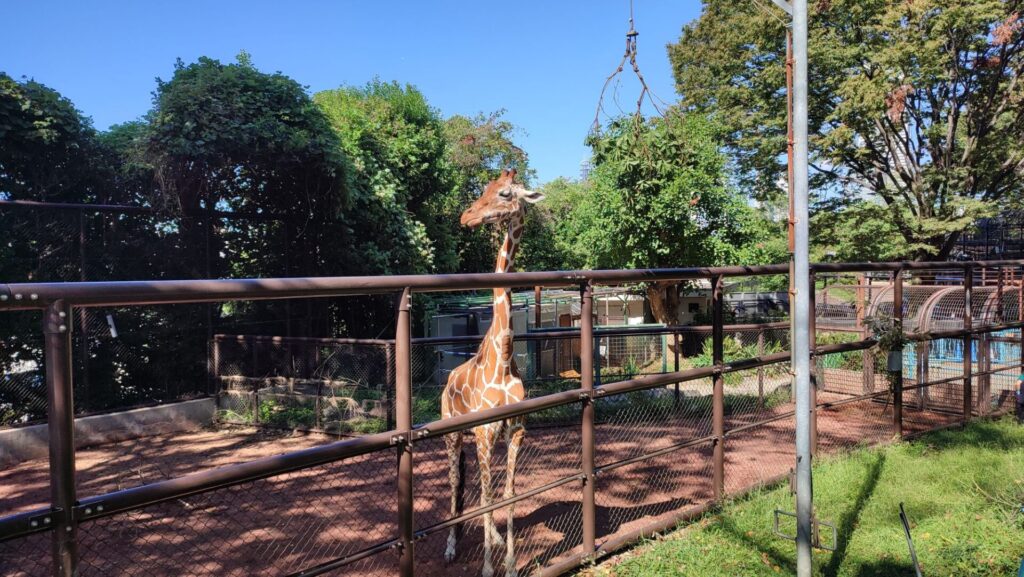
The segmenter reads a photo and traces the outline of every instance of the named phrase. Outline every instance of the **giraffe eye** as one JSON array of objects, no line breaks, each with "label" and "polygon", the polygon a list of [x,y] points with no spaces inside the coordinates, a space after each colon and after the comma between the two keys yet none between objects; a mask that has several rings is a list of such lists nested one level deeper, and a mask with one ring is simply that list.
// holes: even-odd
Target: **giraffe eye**
[{"label": "giraffe eye", "polygon": [[512,193],[511,189],[503,189],[498,193],[499,197],[506,200],[510,200],[512,197]]}]

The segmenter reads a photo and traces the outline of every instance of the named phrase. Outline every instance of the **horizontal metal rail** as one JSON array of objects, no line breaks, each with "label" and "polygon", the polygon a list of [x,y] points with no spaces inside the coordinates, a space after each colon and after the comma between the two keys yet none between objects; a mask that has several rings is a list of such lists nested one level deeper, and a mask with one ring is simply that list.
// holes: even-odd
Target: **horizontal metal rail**
[{"label": "horizontal metal rail", "polygon": [[60,299],[70,306],[84,307],[202,303],[241,300],[266,300],[394,293],[408,289],[413,292],[437,292],[532,287],[577,287],[588,283],[609,285],[648,282],[696,280],[716,276],[747,276],[787,274],[787,265],[764,265],[665,269],[609,270],[457,274],[247,279],[41,283],[0,284],[0,310],[42,309],[50,302]]},{"label": "horizontal metal rail", "polygon": [[[291,337],[260,335],[215,334],[212,338],[218,342],[253,342],[279,344],[287,344],[291,343],[333,345],[358,344],[389,345],[394,343],[393,339]],[[607,328],[595,327],[592,334],[596,337],[678,334],[712,332],[712,325],[669,325],[656,327],[623,327]],[[560,330],[534,330],[514,336],[516,341],[571,339],[578,339],[580,335],[579,326]],[[474,335],[431,337],[416,337],[411,340],[413,345],[478,344],[485,335]],[[724,325],[723,331],[742,331],[788,329],[790,323],[784,322],[774,323]]]},{"label": "horizontal metal rail", "polygon": [[[774,265],[654,269],[417,275],[200,280],[0,284],[0,310],[43,309],[49,303],[61,298],[67,305],[84,307],[171,304],[322,297],[400,292],[407,288],[414,292],[434,292],[544,286],[549,287],[579,286],[583,284],[620,284],[646,282],[695,280],[716,277],[779,275],[788,274],[788,264]],[[973,267],[1024,266],[1024,260],[945,263],[919,262],[885,263],[820,263],[812,266],[812,272],[836,272],[962,269]]]},{"label": "horizontal metal rail", "polygon": [[546,492],[565,485],[574,481],[579,481],[585,478],[582,471],[524,492],[518,493],[513,497],[494,502],[489,505],[476,508],[466,513],[429,526],[414,532],[414,540],[419,541],[437,532],[473,519],[506,506],[511,505]]}]

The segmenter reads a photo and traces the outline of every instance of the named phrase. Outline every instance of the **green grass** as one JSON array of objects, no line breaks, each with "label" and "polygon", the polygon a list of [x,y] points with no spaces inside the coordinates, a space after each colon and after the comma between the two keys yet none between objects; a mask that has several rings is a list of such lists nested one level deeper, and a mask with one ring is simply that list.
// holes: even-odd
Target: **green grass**
[{"label": "green grass", "polygon": [[[836,552],[815,551],[815,575],[859,577],[913,576],[909,554],[898,515],[898,504],[904,501],[923,574],[929,577],[952,576],[1015,575],[1024,553],[1024,516],[1015,515],[1024,500],[1024,428],[1008,418],[993,422],[976,422],[964,430],[939,431],[916,441],[878,449],[864,449],[847,456],[823,461],[814,471],[816,509],[821,520],[834,522],[840,531]],[[647,543],[585,572],[595,577],[726,576],[768,576],[794,574],[795,543],[774,537],[771,530],[773,509],[794,510],[788,486],[756,493],[669,535]],[[792,519],[782,530],[795,534]]]}]

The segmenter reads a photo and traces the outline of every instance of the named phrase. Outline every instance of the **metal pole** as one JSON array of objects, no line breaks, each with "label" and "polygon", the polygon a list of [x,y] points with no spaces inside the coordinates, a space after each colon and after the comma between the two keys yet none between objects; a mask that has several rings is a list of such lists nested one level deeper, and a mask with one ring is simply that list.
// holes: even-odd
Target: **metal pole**
[{"label": "metal pole", "polygon": [[412,430],[411,357],[411,290],[405,289],[401,296],[398,309],[395,343],[396,375],[396,413],[398,461],[398,526],[401,549],[399,562],[400,576],[405,577],[414,576],[413,465],[413,455],[410,435]]},{"label": "metal pole", "polygon": [[[715,438],[713,452],[713,492],[715,500],[721,500],[725,497],[724,478],[724,374],[716,372],[714,376],[713,389],[713,434]],[[722,276],[715,276],[712,280],[712,323],[713,365],[718,366],[724,362],[723,347],[724,342],[723,325],[723,313]]]},{"label": "metal pole", "polygon": [[[764,408],[764,381],[765,375],[764,368],[759,366],[757,370],[758,388],[758,408]],[[758,358],[764,355],[764,328],[758,330],[757,351]]]},{"label": "metal pole", "polygon": [[[964,335],[963,347],[963,422],[967,422],[971,419],[972,405],[972,337],[969,333]],[[972,308],[973,292],[973,267],[967,266],[964,272],[964,300],[963,327],[965,331],[971,331],[973,314]]]},{"label": "metal pole", "polygon": [[[819,378],[821,369],[819,361],[816,355],[816,275],[812,272],[809,280],[810,290],[808,294],[809,300],[808,306],[810,313],[808,320],[808,329],[810,350],[809,355],[809,364],[811,368],[809,375],[811,381],[809,389],[810,418],[810,444],[812,457],[817,456],[818,442],[817,413],[817,390],[823,383]],[[823,294],[824,302],[827,302],[827,292]]]},{"label": "metal pole", "polygon": [[53,574],[57,576],[70,577],[77,574],[77,527],[73,518],[73,509],[76,500],[74,434],[74,413],[72,379],[71,309],[58,299],[46,309],[43,324],[45,343],[45,374],[48,402],[48,424],[51,498],[54,524],[52,535]]},{"label": "metal pole", "polygon": [[[680,336],[677,330],[673,332],[674,347],[674,351],[673,355],[674,359],[674,366],[673,371],[677,372],[681,370],[680,367]],[[674,386],[673,398],[674,406],[678,406],[680,399],[680,383],[676,382]]]},{"label": "metal pole", "polygon": [[394,344],[385,344],[386,368],[386,373],[385,377],[386,381],[382,397],[382,403],[385,413],[385,425],[387,430],[393,430],[395,423],[395,417],[394,402],[392,398],[396,386]]},{"label": "metal pole", "polygon": [[813,564],[811,552],[813,500],[811,465],[809,354],[803,353],[810,350],[809,325],[810,314],[808,200],[808,51],[807,47],[808,33],[807,0],[793,0],[793,104],[794,146],[793,178],[794,225],[794,273],[793,286],[796,297],[794,320],[793,351],[793,363],[796,397],[796,457],[797,577],[811,577]]},{"label": "metal pole", "polygon": [[[87,312],[83,307],[79,312],[79,328],[80,334],[79,341],[81,370],[79,374],[81,379],[78,392],[80,399],[88,405],[90,384],[89,371],[90,347],[88,335]],[[79,260],[80,272],[79,279],[84,282],[88,280],[86,270],[86,230],[84,209],[79,209],[78,214],[79,236]]]},{"label": "metal pole", "polygon": [[[588,557],[594,553],[596,545],[595,467],[594,400],[586,397],[582,406],[582,429],[581,434],[582,446],[583,490],[582,497],[583,555]],[[581,286],[581,314],[580,359],[581,387],[584,391],[592,391],[594,383],[593,356],[593,298],[591,284]]]},{"label": "metal pole", "polygon": [[[903,434],[903,367],[902,358],[903,352],[901,348],[899,351],[895,351],[899,356],[898,371],[894,377],[893,390],[893,425],[895,434],[901,438]],[[895,271],[893,275],[893,316],[896,329],[902,334],[903,330],[903,278],[902,271]]]},{"label": "metal pole", "polygon": [[534,326],[535,330],[539,330],[541,328],[542,320],[542,311],[541,307],[542,293],[542,287],[538,285],[534,287],[534,303],[535,307],[534,318]]}]

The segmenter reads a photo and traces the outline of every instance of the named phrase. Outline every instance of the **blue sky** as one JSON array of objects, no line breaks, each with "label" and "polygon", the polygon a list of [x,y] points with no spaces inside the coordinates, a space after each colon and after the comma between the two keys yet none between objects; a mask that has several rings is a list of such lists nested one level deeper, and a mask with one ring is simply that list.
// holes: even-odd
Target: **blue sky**
[{"label": "blue sky", "polygon": [[[575,177],[589,150],[582,144],[592,120],[602,83],[623,55],[629,0],[525,0],[517,2],[423,1],[362,2],[342,1],[217,1],[135,2],[127,1],[53,2],[10,1],[0,9],[6,32],[0,42],[0,69],[15,77],[28,76],[52,87],[71,99],[100,129],[139,117],[150,108],[156,77],[170,78],[176,57],[189,62],[204,55],[230,62],[241,49],[249,51],[258,69],[283,72],[315,92],[345,84],[360,85],[375,77],[415,84],[445,116],[507,109],[506,118],[522,129],[517,141],[527,151],[541,183],[559,176]],[[682,25],[699,15],[699,0],[634,0],[640,67],[655,93],[667,102],[676,99],[665,46],[678,38]],[[640,88],[628,74],[617,90],[623,110],[633,107]]]}]

